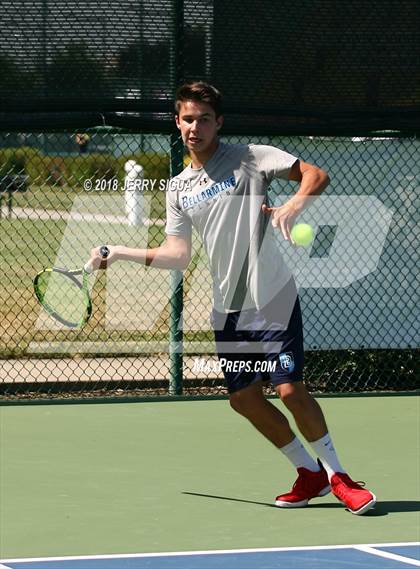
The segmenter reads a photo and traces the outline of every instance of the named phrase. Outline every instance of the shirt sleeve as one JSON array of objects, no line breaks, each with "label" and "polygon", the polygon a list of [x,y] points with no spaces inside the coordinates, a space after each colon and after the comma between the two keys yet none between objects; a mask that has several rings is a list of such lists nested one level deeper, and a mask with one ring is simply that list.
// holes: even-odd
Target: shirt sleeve
[{"label": "shirt sleeve", "polygon": [[298,158],[284,151],[272,146],[266,145],[250,145],[250,149],[255,158],[258,170],[266,179],[269,184],[273,178],[279,178],[287,180],[291,168]]},{"label": "shirt sleeve", "polygon": [[187,237],[190,237],[192,232],[192,224],[191,220],[181,209],[179,205],[178,195],[178,191],[176,191],[169,189],[166,194],[166,225],[165,230],[166,234],[171,235]]}]

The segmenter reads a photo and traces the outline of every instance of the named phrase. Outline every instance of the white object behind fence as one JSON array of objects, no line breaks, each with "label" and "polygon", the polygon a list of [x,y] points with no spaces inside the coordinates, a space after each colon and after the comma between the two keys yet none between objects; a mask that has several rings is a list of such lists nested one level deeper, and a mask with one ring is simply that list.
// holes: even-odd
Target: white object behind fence
[{"label": "white object behind fence", "polygon": [[143,223],[145,202],[143,193],[142,192],[142,186],[144,174],[143,167],[134,160],[128,160],[125,164],[125,170],[126,174],[124,187],[125,189],[125,203],[126,213],[129,225],[140,225]]}]

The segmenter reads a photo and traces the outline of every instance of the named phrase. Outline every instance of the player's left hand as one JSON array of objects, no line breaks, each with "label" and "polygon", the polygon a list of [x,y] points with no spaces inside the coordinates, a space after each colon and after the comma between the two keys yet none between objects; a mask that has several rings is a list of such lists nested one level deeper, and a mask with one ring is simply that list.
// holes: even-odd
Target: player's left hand
[{"label": "player's left hand", "polygon": [[284,237],[287,241],[293,242],[290,233],[296,219],[299,213],[299,212],[290,202],[278,207],[268,207],[263,203],[262,208],[263,213],[267,215],[271,215],[271,220],[272,226],[279,229],[282,233]]}]

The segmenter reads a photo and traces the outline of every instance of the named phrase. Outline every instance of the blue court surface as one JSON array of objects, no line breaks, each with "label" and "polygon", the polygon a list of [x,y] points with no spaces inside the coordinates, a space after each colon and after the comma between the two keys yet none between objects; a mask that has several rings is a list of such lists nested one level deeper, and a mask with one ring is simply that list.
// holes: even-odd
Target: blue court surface
[{"label": "blue court surface", "polygon": [[0,569],[228,569],[323,569],[327,566],[336,569],[394,569],[412,566],[420,568],[420,541],[411,543],[402,543],[301,547],[212,551],[107,555],[0,560]]}]

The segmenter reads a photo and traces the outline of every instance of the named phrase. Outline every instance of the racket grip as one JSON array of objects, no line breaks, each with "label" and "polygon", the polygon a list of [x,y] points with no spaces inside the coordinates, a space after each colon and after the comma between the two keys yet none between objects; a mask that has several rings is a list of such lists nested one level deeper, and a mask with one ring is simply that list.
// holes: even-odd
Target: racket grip
[{"label": "racket grip", "polygon": [[[110,252],[109,248],[106,246],[101,246],[99,251],[102,258],[105,259],[107,258]],[[87,273],[91,273],[94,271],[89,260],[84,266],[84,271]]]},{"label": "racket grip", "polygon": [[101,246],[100,249],[100,253],[102,258],[106,259],[108,256],[110,252],[110,249],[106,246]]}]

